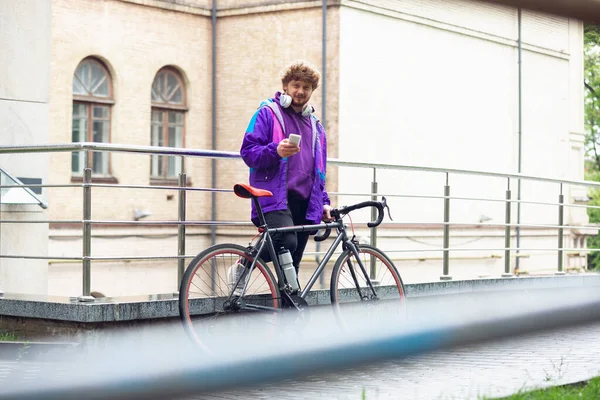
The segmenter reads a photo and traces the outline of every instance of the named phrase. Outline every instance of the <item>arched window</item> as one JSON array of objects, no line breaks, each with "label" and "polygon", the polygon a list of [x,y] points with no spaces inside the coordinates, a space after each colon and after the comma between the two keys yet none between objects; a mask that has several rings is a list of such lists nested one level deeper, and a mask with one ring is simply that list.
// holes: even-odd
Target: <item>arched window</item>
[{"label": "arched window", "polygon": [[[93,142],[108,143],[110,138],[111,105],[114,104],[111,78],[107,69],[99,60],[92,58],[86,58],[78,66],[74,74],[72,90],[73,96],[72,129],[72,142]],[[92,176],[109,176],[109,158],[108,153],[100,152],[94,152],[85,165],[84,152],[74,152],[72,156],[72,172],[74,176],[82,176],[84,168],[92,168]]]},{"label": "arched window", "polygon": [[[185,87],[184,82],[178,71],[173,68],[165,67],[156,74],[152,86],[151,98],[152,102],[151,123],[151,146],[184,147],[185,115],[187,109]],[[151,155],[151,180],[158,181],[175,179],[181,171],[181,165],[180,158],[173,156]]]}]

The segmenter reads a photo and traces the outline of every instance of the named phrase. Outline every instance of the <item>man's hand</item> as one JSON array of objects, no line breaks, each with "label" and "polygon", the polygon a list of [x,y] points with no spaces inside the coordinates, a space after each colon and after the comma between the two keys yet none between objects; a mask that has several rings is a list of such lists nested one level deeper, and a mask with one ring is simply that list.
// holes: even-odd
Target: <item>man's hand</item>
[{"label": "man's hand", "polygon": [[284,139],[278,144],[277,148],[277,152],[279,156],[283,158],[291,156],[299,152],[300,148],[296,145],[291,143],[290,144],[288,139]]},{"label": "man's hand", "polygon": [[334,219],[331,217],[331,213],[332,207],[329,205],[325,204],[324,206],[323,204],[323,211],[322,220],[325,222],[330,222]]}]

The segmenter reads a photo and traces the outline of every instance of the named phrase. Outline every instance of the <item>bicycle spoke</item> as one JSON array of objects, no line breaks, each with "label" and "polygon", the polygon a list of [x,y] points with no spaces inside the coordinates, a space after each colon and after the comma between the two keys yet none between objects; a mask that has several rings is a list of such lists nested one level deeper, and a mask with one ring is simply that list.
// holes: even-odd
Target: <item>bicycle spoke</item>
[{"label": "bicycle spoke", "polygon": [[[349,250],[343,253],[336,263],[332,276],[331,290],[332,302],[338,304],[355,303],[367,300],[381,299],[404,300],[404,288],[400,277],[395,267],[389,259],[379,250],[370,246],[363,245],[358,247],[360,260],[368,275],[370,276],[366,277],[357,260]],[[373,287],[373,291],[370,286],[369,281]]]},{"label": "bicycle spoke", "polygon": [[[280,307],[281,301],[277,284],[270,271],[261,260],[257,259],[249,277],[250,267],[253,260],[249,258],[243,247],[235,245],[216,245],[199,254],[190,264],[184,275],[180,292],[180,314],[186,330],[195,341],[205,350],[210,352],[210,347],[218,342],[221,336],[231,329],[243,329],[244,321],[257,318],[269,321],[271,314],[277,314],[274,310]],[[189,312],[193,304],[199,304],[208,300],[213,302],[205,304],[214,308],[211,314],[195,315]],[[246,292],[240,297],[232,294],[234,289],[242,287],[246,282]],[[250,310],[252,305],[259,306],[262,310]],[[238,318],[227,318],[231,314],[236,314]],[[240,265],[246,266],[239,270]],[[240,270],[242,274],[240,279]]]}]

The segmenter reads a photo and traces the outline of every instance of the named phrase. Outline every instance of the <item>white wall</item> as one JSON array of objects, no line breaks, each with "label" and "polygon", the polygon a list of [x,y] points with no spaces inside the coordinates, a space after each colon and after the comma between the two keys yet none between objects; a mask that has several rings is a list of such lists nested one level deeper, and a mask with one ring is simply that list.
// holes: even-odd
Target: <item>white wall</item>
[{"label": "white wall", "polygon": [[[0,145],[27,145],[48,143],[48,116],[50,41],[50,17],[51,2],[46,0],[0,1],[0,46],[3,60],[0,65]],[[0,258],[0,289],[9,292],[47,294],[47,260],[6,259]],[[0,254],[7,255],[46,256],[48,248],[48,225],[44,223],[39,224],[5,223],[0,226]],[[0,166],[14,176],[21,177],[41,178],[47,184],[48,157],[42,154],[22,155],[0,155]],[[1,205],[0,219],[7,220],[31,221],[48,219],[45,213],[39,206]]]},{"label": "white wall", "polygon": [[[339,158],[347,160],[513,173],[518,172],[518,18],[516,9],[476,2],[430,0],[357,2],[341,9],[340,56],[340,121]],[[583,157],[581,137],[583,133],[582,70],[582,23],[564,18],[522,11],[522,174],[567,179],[583,179]],[[402,194],[443,195],[445,175],[436,173],[381,170],[377,173],[380,194]],[[450,174],[451,196],[504,199],[508,183],[506,179]],[[389,198],[396,221],[412,223],[443,222],[443,200]],[[452,200],[450,222],[470,224],[478,223],[481,215],[492,217],[491,223],[504,223],[504,203]],[[368,192],[372,171],[339,169],[340,192]],[[523,181],[522,200],[558,202],[559,184]],[[521,223],[557,224],[557,207],[522,204]],[[585,213],[567,209],[565,221],[586,224],[587,220]],[[563,189],[567,203],[586,189]],[[503,240],[487,240],[475,246],[504,247]],[[530,268],[549,268],[535,265],[546,261],[532,257],[527,263]],[[556,248],[556,237],[551,237],[541,247]],[[523,238],[522,246],[542,243],[537,239]],[[512,198],[517,199],[517,181],[511,181]],[[346,196],[340,201],[350,203],[359,199]],[[512,206],[512,222],[516,222],[516,206]]]}]

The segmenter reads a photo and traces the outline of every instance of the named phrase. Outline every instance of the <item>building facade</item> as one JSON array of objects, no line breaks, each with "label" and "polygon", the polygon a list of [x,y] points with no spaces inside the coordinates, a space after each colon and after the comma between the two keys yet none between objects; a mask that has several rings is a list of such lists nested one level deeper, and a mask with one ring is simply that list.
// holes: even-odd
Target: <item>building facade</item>
[{"label": "building facade", "polygon": [[[310,100],[327,128],[329,157],[343,160],[493,171],[583,180],[583,22],[483,2],[459,0],[328,0],[323,34],[323,1],[218,0],[214,6],[210,0],[52,0],[50,12],[49,102],[48,143],[103,142],[125,145],[162,146],[238,151],[246,125],[260,101],[280,90],[279,72],[294,59],[305,59],[326,70],[321,87]],[[186,172],[189,187],[212,188],[212,164],[210,159],[151,156],[116,152],[96,153],[87,160],[83,154],[51,153],[47,181],[55,185],[81,184],[84,165],[92,169],[92,180],[107,187],[93,187],[92,219],[105,222],[93,227],[92,255],[104,257],[177,255],[177,227],[134,225],[143,214],[143,221],[177,220],[177,190],[108,187],[113,184],[133,186],[176,186],[179,171]],[[380,227],[378,243],[386,250],[415,248],[416,252],[391,253],[407,282],[440,278],[443,200],[406,198],[400,195],[442,196],[447,177],[442,173],[378,171],[379,193],[396,195],[389,198],[396,222]],[[453,246],[482,247],[467,257],[456,256],[454,278],[498,275],[504,270],[500,250],[504,245],[504,227],[480,225],[480,221],[504,222],[504,204],[458,200],[452,202]],[[92,288],[110,296],[177,291],[177,261],[92,262]],[[81,256],[81,225],[68,222],[82,218],[81,187],[48,189],[49,255],[59,257]],[[248,220],[249,204],[228,193],[211,194],[201,190],[188,192],[187,220],[211,221],[213,206],[218,221]],[[336,205],[362,201],[371,188],[373,170],[330,166],[326,183]],[[448,181],[453,196],[503,199],[507,180],[450,174]],[[77,295],[81,292],[81,262],[50,260],[48,270],[48,294]],[[217,160],[215,188],[230,189],[235,183],[247,181],[247,167],[239,160]],[[555,184],[522,182],[522,200],[556,203],[559,193]],[[556,247],[556,229],[521,229],[521,248]],[[523,203],[520,217],[521,223],[556,224],[556,208]],[[556,262],[555,251],[522,252],[521,270],[545,272]],[[196,253],[211,243],[210,227],[194,226],[187,228],[186,254]],[[253,233],[251,227],[217,227],[217,241],[247,242]],[[585,209],[567,209],[565,224],[586,225]],[[585,188],[564,187],[567,203],[586,196]],[[581,232],[567,231],[567,238],[580,246]],[[521,70],[519,74],[519,31],[521,35]],[[356,221],[366,221],[369,215],[358,213]],[[518,182],[511,182],[514,199]]]}]

